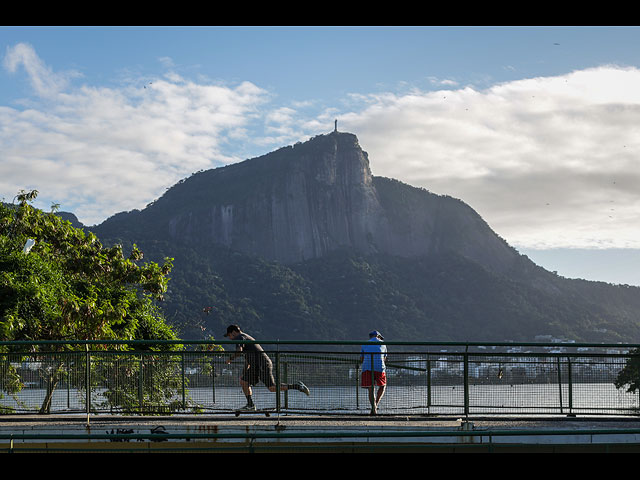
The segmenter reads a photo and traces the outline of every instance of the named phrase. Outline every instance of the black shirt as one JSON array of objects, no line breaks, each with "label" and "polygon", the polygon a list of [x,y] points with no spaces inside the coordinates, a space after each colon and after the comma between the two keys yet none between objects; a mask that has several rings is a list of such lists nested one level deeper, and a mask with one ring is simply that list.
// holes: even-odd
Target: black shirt
[{"label": "black shirt", "polygon": [[[241,352],[245,354],[245,364],[250,365],[257,365],[260,363],[271,363],[271,360],[263,349],[259,343],[246,343],[244,344],[239,344],[235,347],[237,352]],[[233,340],[240,340],[255,341],[255,339],[246,333],[241,333]]]}]

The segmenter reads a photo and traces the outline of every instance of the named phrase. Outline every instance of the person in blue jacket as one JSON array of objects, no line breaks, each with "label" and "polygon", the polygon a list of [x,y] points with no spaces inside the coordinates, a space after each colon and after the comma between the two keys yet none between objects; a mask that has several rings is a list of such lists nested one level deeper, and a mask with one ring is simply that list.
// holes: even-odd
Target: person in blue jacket
[{"label": "person in blue jacket", "polygon": [[[387,350],[386,345],[382,343],[384,338],[380,332],[376,330],[369,333],[369,342],[361,346],[361,354],[360,361],[362,365],[361,387],[369,389],[369,399],[371,406],[371,415],[376,415],[379,403],[385,393],[387,381],[386,378],[386,366]],[[377,394],[374,395],[374,385],[378,387]]]}]

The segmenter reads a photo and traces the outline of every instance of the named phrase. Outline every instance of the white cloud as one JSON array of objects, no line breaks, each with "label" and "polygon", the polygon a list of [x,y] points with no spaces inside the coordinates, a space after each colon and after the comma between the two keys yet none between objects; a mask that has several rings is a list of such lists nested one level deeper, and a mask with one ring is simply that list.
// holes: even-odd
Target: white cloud
[{"label": "white cloud", "polygon": [[10,72],[15,73],[21,65],[24,68],[28,75],[32,87],[37,94],[42,97],[51,97],[56,95],[66,87],[70,78],[78,76],[77,72],[68,72],[65,74],[56,74],[42,62],[31,45],[23,43],[11,47],[7,47],[3,63],[4,67]]},{"label": "white cloud", "polygon": [[172,58],[167,56],[162,56],[164,57],[159,57],[158,60],[165,68],[172,68],[176,65],[175,64]]},{"label": "white cloud", "polygon": [[37,188],[43,201],[60,203],[62,209],[72,210],[84,223],[94,224],[119,211],[140,208],[163,193],[165,188],[196,171],[242,160],[222,152],[225,138],[246,135],[246,128],[264,100],[267,92],[248,82],[233,86],[198,84],[186,80],[173,73],[135,87],[99,88],[86,85],[71,87],[66,74],[55,73],[40,60],[31,47],[21,44],[9,49],[3,63],[8,72],[18,73],[18,66],[23,65],[36,94],[47,97],[46,106],[31,102],[32,107],[21,110],[0,106],[0,147],[4,155],[0,167],[0,189],[8,198],[23,188]]},{"label": "white cloud", "polygon": [[427,78],[428,80],[431,84],[439,86],[454,87],[458,85],[458,82],[454,80],[450,79],[440,79],[436,77],[431,76]]},{"label": "white cloud", "polygon": [[412,93],[405,95],[371,95],[363,100],[363,110],[354,110],[339,117],[343,129],[357,133],[360,143],[369,154],[374,175],[393,177],[416,186],[422,186],[436,193],[452,195],[465,201],[478,211],[499,234],[515,245],[533,248],[568,247],[604,248],[609,247],[640,248],[640,191],[637,187],[640,168],[640,69],[605,66],[554,77],[527,79],[496,85],[486,90],[467,88]]}]

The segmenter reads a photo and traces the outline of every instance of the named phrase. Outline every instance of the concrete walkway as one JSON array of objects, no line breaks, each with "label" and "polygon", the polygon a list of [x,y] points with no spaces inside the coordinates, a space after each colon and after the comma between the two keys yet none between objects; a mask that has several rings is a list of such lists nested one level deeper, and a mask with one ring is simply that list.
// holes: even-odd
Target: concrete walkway
[{"label": "concrete walkway", "polygon": [[385,451],[467,451],[472,450],[492,452],[509,451],[619,451],[640,452],[640,417],[480,417],[464,419],[452,417],[275,415],[246,414],[236,418],[233,414],[215,415],[148,417],[93,415],[88,418],[82,415],[20,416],[0,416],[0,451],[107,451],[230,451],[314,451],[351,452],[380,450]]}]

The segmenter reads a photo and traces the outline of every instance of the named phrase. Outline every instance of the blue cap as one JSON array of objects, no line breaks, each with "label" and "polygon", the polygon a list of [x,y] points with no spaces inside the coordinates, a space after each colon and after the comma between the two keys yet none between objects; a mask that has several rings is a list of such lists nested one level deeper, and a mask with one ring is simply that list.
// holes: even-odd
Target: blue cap
[{"label": "blue cap", "polygon": [[369,337],[378,337],[383,340],[384,338],[380,332],[376,330],[373,331],[369,333]]}]

